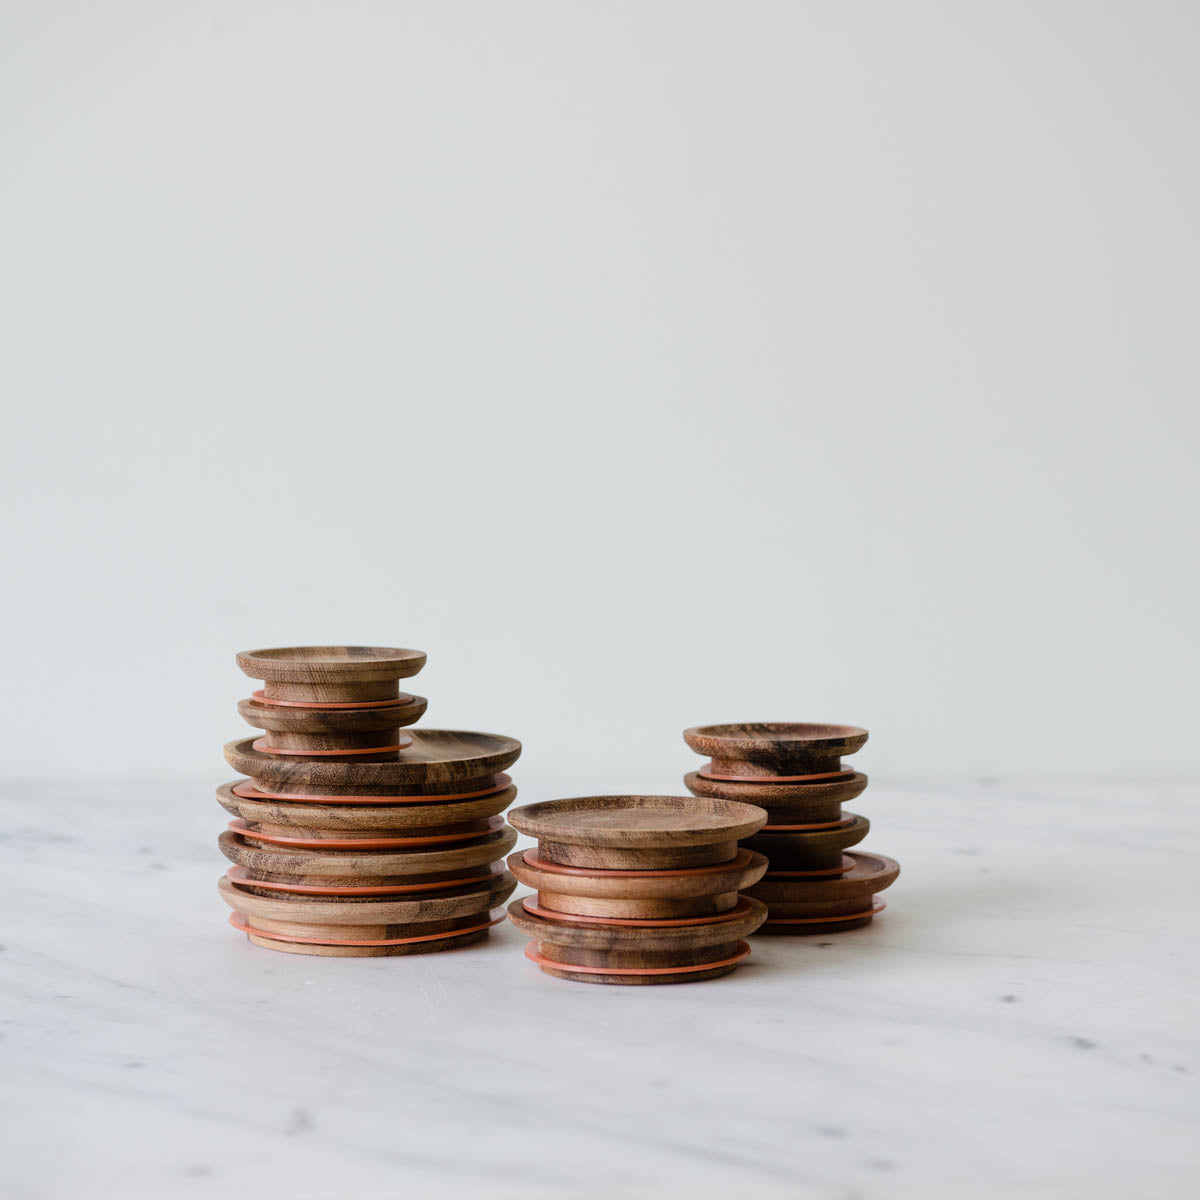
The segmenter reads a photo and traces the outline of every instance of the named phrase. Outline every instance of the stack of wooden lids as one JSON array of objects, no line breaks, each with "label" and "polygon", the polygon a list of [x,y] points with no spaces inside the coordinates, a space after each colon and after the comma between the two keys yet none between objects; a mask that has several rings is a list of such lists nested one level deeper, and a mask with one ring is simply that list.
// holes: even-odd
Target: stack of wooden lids
[{"label": "stack of wooden lids", "polygon": [[505,770],[520,756],[520,742],[497,734],[406,728],[424,713],[426,700],[399,691],[398,681],[419,672],[427,657],[420,651],[384,647],[322,646],[259,650],[237,655],[238,666],[265,686],[238,706],[244,720],[266,733],[225,745],[226,761],[249,778],[222,785],[216,798],[234,818],[220,838],[221,850],[234,864],[218,887],[233,911],[230,922],[258,946],[294,953],[340,957],[401,955],[445,950],[480,942],[503,917],[503,904],[517,884],[502,862],[517,840],[501,815],[517,795]]},{"label": "stack of wooden lids", "polygon": [[769,821],[742,843],[744,847],[765,855],[771,865],[747,893],[768,905],[769,913],[759,932],[802,934],[832,933],[867,925],[886,905],[876,894],[892,884],[900,872],[897,862],[878,854],[846,851],[865,837],[871,825],[867,818],[843,811],[841,806],[867,788],[867,775],[842,767],[841,756],[854,753],[868,740],[867,730],[843,725],[776,723],[748,723],[691,727],[683,733],[686,743],[712,761],[685,776],[685,784],[696,797],[746,802],[766,808]]},{"label": "stack of wooden lids", "polygon": [[761,878],[767,863],[760,853],[737,845],[764,825],[766,813],[751,805],[719,799],[697,801],[684,797],[629,795],[563,799],[521,807],[509,815],[514,827],[539,841],[537,849],[518,852],[508,859],[509,870],[538,894],[512,902],[508,912],[514,924],[533,937],[525,954],[550,976],[581,982],[644,985],[701,981],[730,973],[750,952],[744,939],[762,923],[767,911],[759,900],[737,894]]}]

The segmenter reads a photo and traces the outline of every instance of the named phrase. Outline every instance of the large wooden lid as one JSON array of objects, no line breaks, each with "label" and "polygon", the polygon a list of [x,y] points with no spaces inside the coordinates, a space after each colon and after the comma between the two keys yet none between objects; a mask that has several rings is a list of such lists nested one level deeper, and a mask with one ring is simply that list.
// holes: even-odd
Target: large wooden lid
[{"label": "large wooden lid", "polygon": [[404,678],[418,673],[426,662],[426,653],[417,650],[389,647],[365,646],[299,646],[253,650],[236,654],[237,664],[247,676],[271,682],[313,683],[351,683]]},{"label": "large wooden lid", "polygon": [[411,733],[412,744],[391,759],[367,762],[342,762],[327,760],[304,760],[262,752],[253,748],[253,739],[243,739],[226,744],[224,751],[227,762],[236,770],[251,777],[280,784],[291,782],[309,785],[346,786],[391,786],[473,779],[503,771],[513,764],[521,753],[521,743],[514,738],[489,733],[427,729],[413,729]]},{"label": "large wooden lid", "polygon": [[732,841],[751,835],[767,821],[764,809],[734,801],[694,797],[622,795],[562,799],[518,807],[509,814],[510,824],[527,835],[551,842],[597,847],[677,847]]}]

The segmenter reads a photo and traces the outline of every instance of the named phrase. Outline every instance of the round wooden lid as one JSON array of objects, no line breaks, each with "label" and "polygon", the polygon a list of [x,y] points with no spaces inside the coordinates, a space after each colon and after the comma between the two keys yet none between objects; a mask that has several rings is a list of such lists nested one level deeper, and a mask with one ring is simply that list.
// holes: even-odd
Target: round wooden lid
[{"label": "round wooden lid", "polygon": [[743,938],[754,932],[767,917],[767,907],[761,902],[747,895],[744,907],[733,921],[719,915],[704,923],[658,928],[633,927],[619,924],[595,924],[572,921],[564,914],[562,919],[548,919],[528,911],[523,898],[510,903],[508,911],[512,924],[541,942],[554,943],[576,949],[608,951],[615,950],[666,952],[691,949],[720,944]]},{"label": "round wooden lid", "polygon": [[525,834],[545,841],[596,847],[677,847],[732,841],[751,835],[767,821],[764,809],[734,801],[694,797],[626,795],[582,797],[556,800],[519,807],[509,814],[509,823]]},{"label": "round wooden lid", "polygon": [[812,723],[760,722],[707,725],[691,727],[684,731],[683,737],[689,746],[698,753],[722,760],[731,760],[758,755],[787,755],[789,751],[797,754],[837,757],[854,753],[864,745],[869,736],[867,730],[849,725]]},{"label": "round wooden lid", "polygon": [[226,830],[218,836],[218,846],[227,859],[251,871],[293,876],[345,877],[350,879],[401,878],[485,865],[503,858],[516,843],[516,832],[507,827],[480,837],[477,841],[429,850],[354,851],[350,850],[317,851],[248,844],[239,834]]},{"label": "round wooden lid", "polygon": [[472,821],[497,815],[510,805],[518,793],[515,786],[496,788],[476,799],[439,801],[435,798],[423,803],[402,803],[391,805],[377,803],[347,804],[292,803],[258,795],[247,780],[235,780],[220,786],[216,793],[217,800],[228,813],[252,821],[331,831],[420,828]]},{"label": "round wooden lid", "polygon": [[316,922],[335,924],[392,924],[444,920],[495,908],[510,897],[518,882],[509,872],[500,872],[476,883],[454,890],[448,895],[409,898],[379,897],[356,899],[293,896],[265,897],[246,889],[256,886],[252,880],[240,887],[224,876],[218,882],[219,892],[229,907],[248,916],[283,921]]},{"label": "round wooden lid", "polygon": [[254,650],[237,654],[236,661],[246,675],[269,682],[300,683],[350,683],[404,678],[418,673],[426,662],[426,653],[416,650],[388,647],[362,646],[300,646]]},{"label": "round wooden lid", "polygon": [[363,709],[345,709],[323,710],[306,707],[289,707],[264,703],[254,698],[242,699],[238,704],[238,712],[249,725],[270,731],[313,733],[367,732],[402,727],[416,722],[426,711],[427,699],[413,695],[402,701]]},{"label": "round wooden lid", "polygon": [[224,747],[225,758],[232,767],[243,774],[275,784],[290,783],[339,786],[403,785],[472,779],[505,771],[521,754],[521,742],[502,735],[472,732],[414,728],[410,733],[412,744],[389,760],[366,762],[343,762],[324,760],[297,760],[253,750],[253,738],[230,742]]},{"label": "round wooden lid", "polygon": [[847,778],[814,783],[779,782],[766,778],[755,781],[728,781],[714,780],[702,775],[696,770],[684,775],[685,786],[695,795],[732,799],[761,806],[770,812],[776,808],[800,808],[819,805],[839,805],[852,800],[864,791],[868,783],[868,776],[860,772],[847,772]]}]

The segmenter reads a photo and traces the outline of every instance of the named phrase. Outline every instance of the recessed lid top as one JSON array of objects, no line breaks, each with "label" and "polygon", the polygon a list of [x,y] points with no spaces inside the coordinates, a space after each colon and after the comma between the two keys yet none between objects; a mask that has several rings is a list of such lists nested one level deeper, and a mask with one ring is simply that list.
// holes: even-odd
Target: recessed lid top
[{"label": "recessed lid top", "polygon": [[590,846],[649,847],[696,845],[736,840],[756,832],[766,821],[767,813],[757,806],[731,801],[693,797],[630,795],[569,798],[522,806],[509,812],[509,820],[516,829],[538,839]]},{"label": "recessed lid top", "polygon": [[767,753],[790,750],[803,753],[836,755],[851,754],[861,748],[868,739],[868,731],[856,726],[815,723],[759,722],[721,724],[698,726],[685,730],[683,736],[688,745],[699,753],[721,758],[735,758],[744,753]]},{"label": "recessed lid top", "polygon": [[270,682],[349,682],[401,678],[416,674],[426,663],[426,653],[417,650],[389,647],[343,645],[339,646],[304,646],[260,649],[237,654],[237,664],[249,677]]}]

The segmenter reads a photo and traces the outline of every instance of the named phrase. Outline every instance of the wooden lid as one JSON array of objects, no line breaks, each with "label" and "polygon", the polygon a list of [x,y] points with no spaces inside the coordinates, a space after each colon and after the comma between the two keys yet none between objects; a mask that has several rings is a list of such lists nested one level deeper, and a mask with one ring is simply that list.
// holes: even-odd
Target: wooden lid
[{"label": "wooden lid", "polygon": [[376,878],[401,878],[485,865],[504,857],[516,843],[516,832],[506,827],[471,842],[430,850],[400,850],[378,851],[284,849],[267,845],[252,845],[237,834],[227,830],[218,835],[218,846],[227,859],[253,872],[267,872],[274,875],[335,877],[365,880]]},{"label": "wooden lid", "polygon": [[718,895],[741,890],[760,880],[768,867],[767,857],[742,848],[731,862],[700,868],[658,871],[593,870],[540,865],[535,852],[531,850],[517,852],[508,858],[507,866],[522,883],[539,891],[547,891],[588,898],[612,899],[643,898],[653,900],[677,900]]},{"label": "wooden lid", "polygon": [[391,759],[370,762],[298,761],[253,750],[253,738],[226,743],[224,751],[227,762],[240,773],[275,784],[292,783],[337,786],[403,785],[471,779],[504,771],[515,762],[521,752],[521,743],[515,739],[496,734],[415,728],[411,733],[412,744]]},{"label": "wooden lid", "polygon": [[252,881],[240,887],[224,876],[218,884],[220,894],[229,907],[248,916],[282,921],[319,922],[334,924],[402,923],[444,920],[494,908],[506,901],[518,884],[509,872],[500,872],[481,881],[455,890],[449,895],[398,899],[391,897],[354,899],[298,896],[264,897],[246,889],[255,887]]},{"label": "wooden lid", "polygon": [[508,817],[515,829],[540,840],[593,847],[678,847],[733,841],[756,832],[768,819],[763,809],[734,801],[692,797],[625,795],[569,798],[523,806],[513,810]]},{"label": "wooden lid", "polygon": [[683,737],[689,746],[698,753],[722,760],[734,760],[762,755],[778,755],[793,752],[801,756],[810,755],[837,757],[854,753],[864,745],[868,738],[868,731],[856,726],[815,723],[761,722],[707,725],[691,727],[684,731]]},{"label": "wooden lid", "polygon": [[246,675],[270,682],[301,683],[352,683],[403,678],[416,674],[425,664],[427,656],[422,651],[390,647],[345,646],[305,646],[261,649],[238,653],[235,660]]},{"label": "wooden lid", "polygon": [[217,800],[228,813],[251,821],[325,830],[396,829],[428,827],[477,820],[498,814],[510,805],[518,793],[515,786],[497,788],[477,798],[465,800],[438,801],[435,797],[426,803],[368,804],[342,804],[290,803],[266,797],[258,798],[246,780],[235,780],[220,786],[216,793]]},{"label": "wooden lid", "polygon": [[785,875],[773,877],[770,871],[753,887],[753,894],[768,902],[783,899],[815,903],[843,901],[851,899],[866,901],[870,896],[891,886],[900,874],[900,866],[895,860],[879,854],[857,851],[848,853],[845,857],[853,861],[850,869],[839,876],[798,881]]},{"label": "wooden lid", "polygon": [[725,781],[713,780],[694,770],[684,775],[685,786],[695,795],[731,799],[760,806],[770,811],[774,808],[799,808],[818,805],[838,805],[851,801],[864,791],[868,783],[868,776],[860,772],[849,772],[846,779],[812,783],[780,782],[767,778],[754,781]]},{"label": "wooden lid", "polygon": [[239,713],[250,726],[271,731],[294,732],[323,732],[336,733],[384,730],[406,726],[417,721],[426,711],[427,699],[413,695],[404,700],[362,709],[349,708],[326,710],[298,706],[292,707],[265,703],[253,698],[242,699],[238,704]]},{"label": "wooden lid", "polygon": [[527,910],[522,899],[512,902],[507,910],[513,924],[539,941],[580,949],[605,951],[618,950],[661,952],[692,949],[721,944],[746,937],[757,929],[767,917],[766,905],[752,897],[745,897],[745,906],[733,920],[718,915],[703,923],[651,929],[618,924],[598,924],[574,922],[569,919],[546,919]]}]

